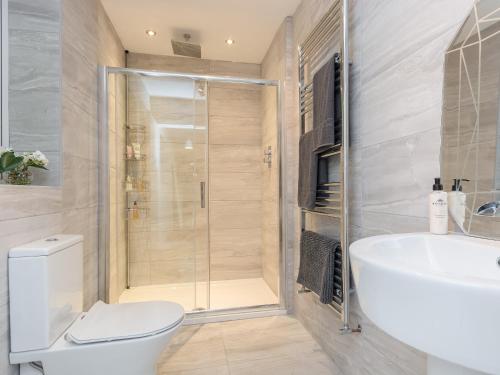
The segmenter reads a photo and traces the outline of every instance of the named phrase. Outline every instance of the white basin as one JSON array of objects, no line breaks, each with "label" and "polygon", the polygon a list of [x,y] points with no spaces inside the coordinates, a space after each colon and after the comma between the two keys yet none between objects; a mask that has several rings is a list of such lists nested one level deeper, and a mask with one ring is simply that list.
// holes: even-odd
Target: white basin
[{"label": "white basin", "polygon": [[366,316],[386,333],[407,344],[428,354],[428,374],[500,374],[500,267],[497,262],[500,255],[500,242],[455,235],[434,235],[422,233],[418,234],[387,235],[365,238],[350,245],[352,269],[361,307]]}]

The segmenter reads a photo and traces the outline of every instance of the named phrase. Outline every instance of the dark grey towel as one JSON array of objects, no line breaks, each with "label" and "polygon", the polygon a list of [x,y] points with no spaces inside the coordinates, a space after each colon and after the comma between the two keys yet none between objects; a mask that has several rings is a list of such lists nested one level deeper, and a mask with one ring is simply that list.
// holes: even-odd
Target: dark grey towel
[{"label": "dark grey towel", "polygon": [[314,209],[316,200],[317,181],[318,157],[314,150],[314,132],[309,132],[302,135],[299,142],[299,169],[298,184],[299,184],[298,191],[298,203],[299,207],[307,209]]},{"label": "dark grey towel", "polygon": [[[324,127],[334,127],[337,118],[336,93],[339,87],[336,81],[339,71],[339,64],[337,61],[337,55],[335,55],[314,75],[313,82],[313,129],[320,129]],[[334,145],[336,141],[341,141],[335,139],[335,135],[334,131],[325,130],[327,131],[321,131],[321,135],[327,137],[323,139],[318,139],[318,146],[329,144]]]},{"label": "dark grey towel", "polygon": [[341,117],[338,108],[340,101],[340,87],[339,83],[340,73],[340,67],[335,54],[315,75],[313,81],[313,129],[307,133],[303,134],[300,139],[299,150],[299,170],[298,203],[299,207],[307,209],[314,209],[316,205],[316,193],[318,181],[318,173],[319,153],[341,141],[341,135],[338,130]]},{"label": "dark grey towel", "polygon": [[297,282],[307,288],[318,294],[322,303],[328,304],[333,301],[335,293],[335,252],[341,247],[340,242],[310,231],[303,231],[301,236],[300,247],[300,264]]}]

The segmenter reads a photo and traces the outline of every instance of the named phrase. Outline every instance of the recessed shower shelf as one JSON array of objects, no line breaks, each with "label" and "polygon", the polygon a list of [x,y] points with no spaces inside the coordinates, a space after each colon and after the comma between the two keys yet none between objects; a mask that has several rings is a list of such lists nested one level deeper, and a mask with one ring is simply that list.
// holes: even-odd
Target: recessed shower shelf
[{"label": "recessed shower shelf", "polygon": [[139,130],[144,131],[146,130],[146,126],[139,124],[128,124],[130,125],[125,125],[127,130]]},{"label": "recessed shower shelf", "polygon": [[147,156],[143,154],[138,158],[133,157],[131,158],[130,158],[126,156],[125,157],[125,161],[132,161],[130,162],[135,161],[145,161],[147,158]]}]

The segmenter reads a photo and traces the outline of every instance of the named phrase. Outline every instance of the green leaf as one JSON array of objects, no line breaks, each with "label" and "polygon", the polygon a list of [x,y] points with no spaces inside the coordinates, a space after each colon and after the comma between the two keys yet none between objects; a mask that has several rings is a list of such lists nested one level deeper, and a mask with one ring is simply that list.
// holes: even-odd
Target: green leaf
[{"label": "green leaf", "polygon": [[22,156],[15,156],[14,152],[4,152],[0,158],[0,173],[4,173],[13,170],[18,167],[23,163],[24,159]]}]

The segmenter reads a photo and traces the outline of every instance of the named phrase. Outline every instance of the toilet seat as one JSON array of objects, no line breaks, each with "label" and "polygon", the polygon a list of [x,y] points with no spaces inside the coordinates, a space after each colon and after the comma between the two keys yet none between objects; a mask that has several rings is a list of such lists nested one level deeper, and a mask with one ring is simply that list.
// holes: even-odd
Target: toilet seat
[{"label": "toilet seat", "polygon": [[66,336],[66,340],[76,344],[88,344],[121,340],[138,338],[155,335],[177,326],[184,320],[184,311],[182,307],[175,303],[163,301],[117,304],[106,304],[99,300],[90,310],[76,321],[68,330]]}]

